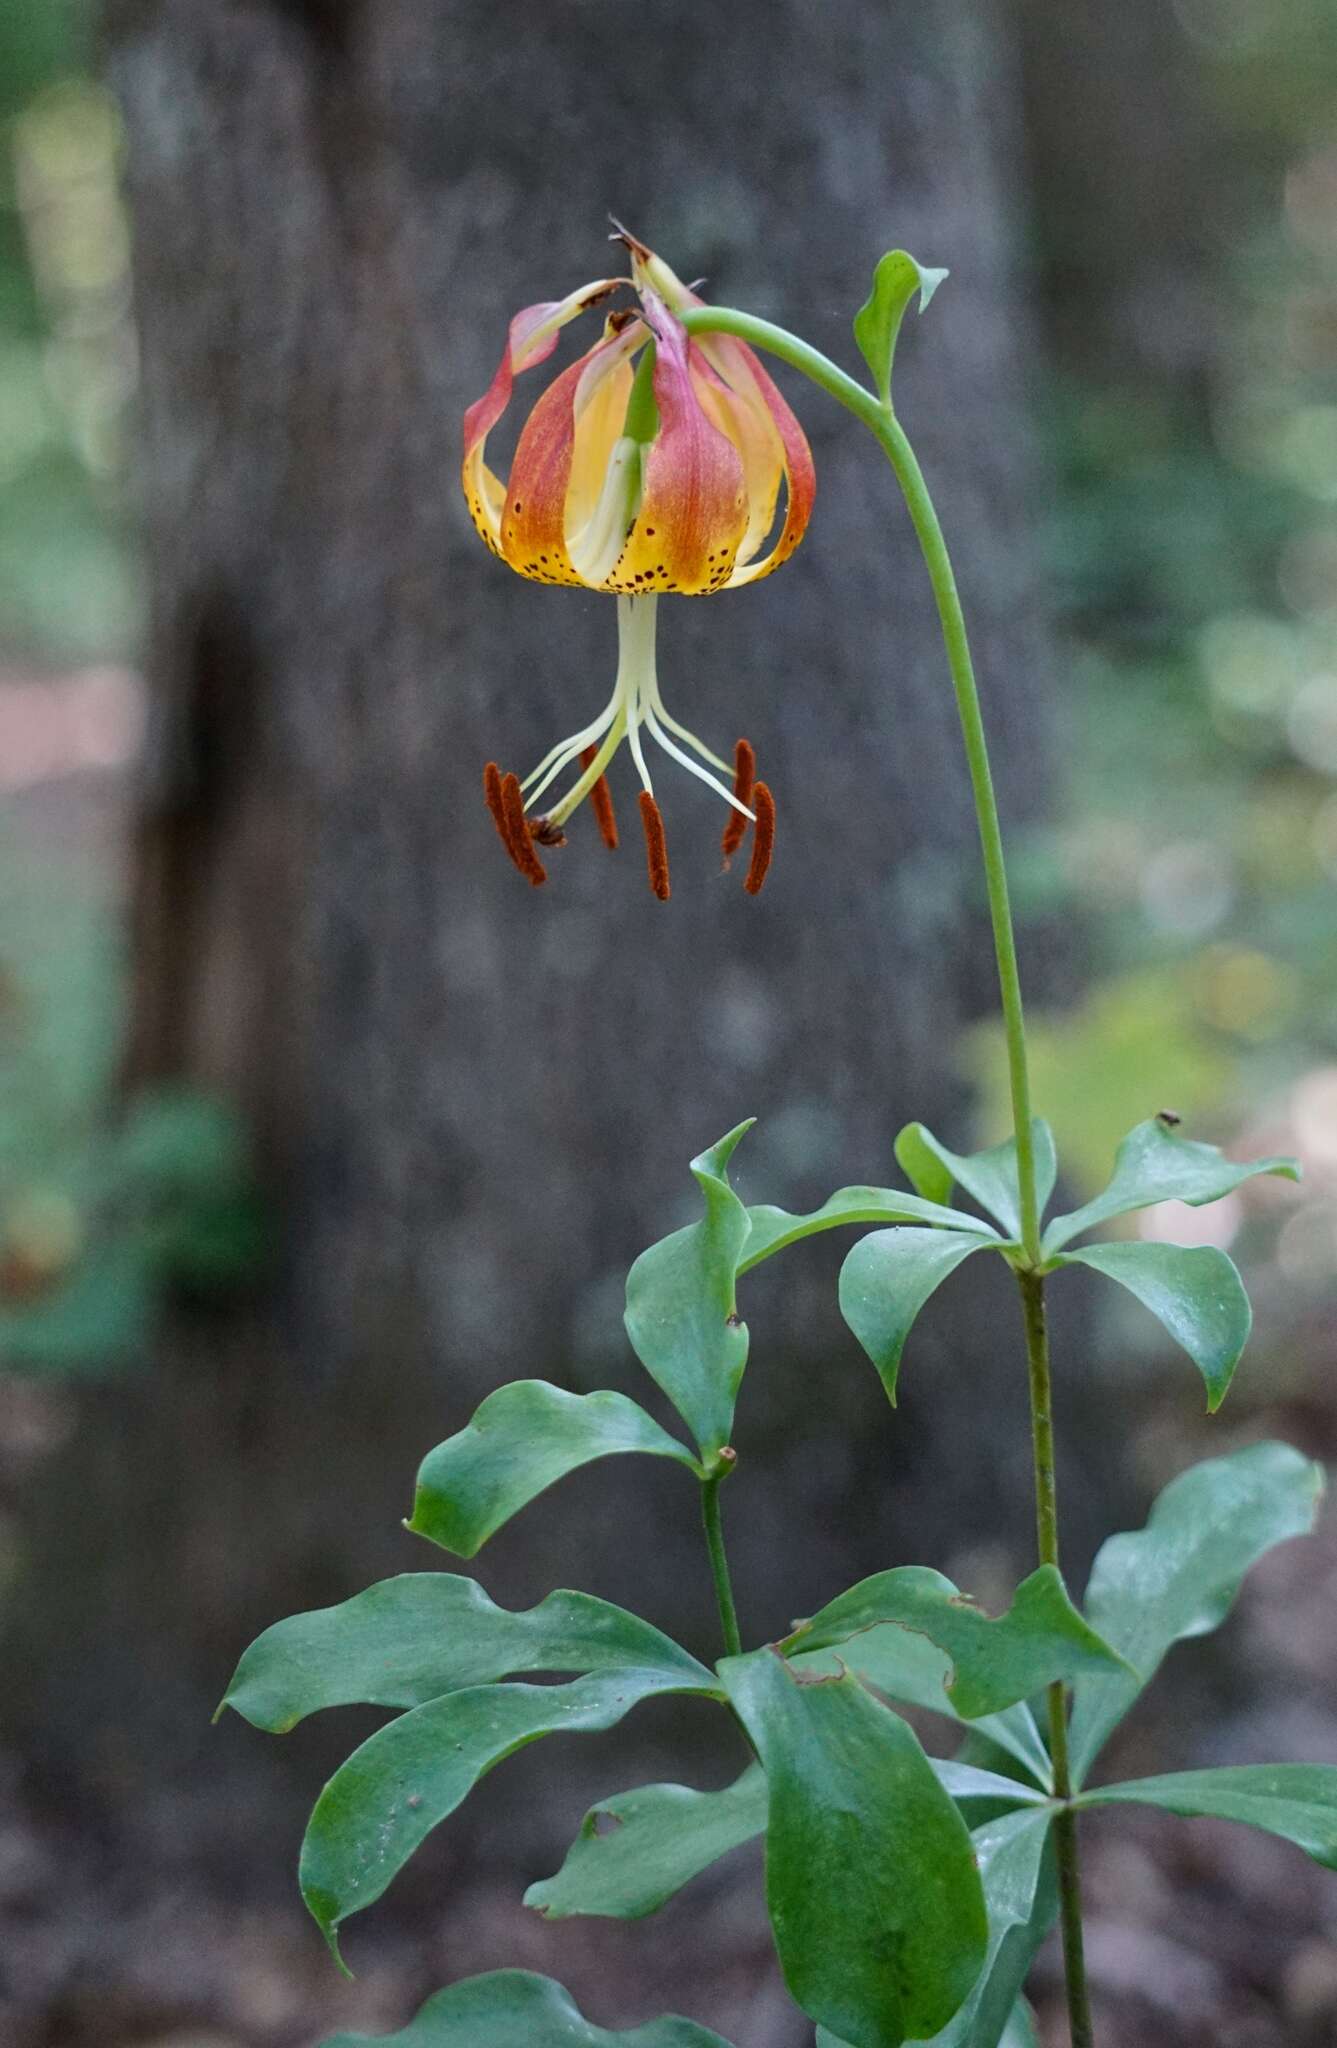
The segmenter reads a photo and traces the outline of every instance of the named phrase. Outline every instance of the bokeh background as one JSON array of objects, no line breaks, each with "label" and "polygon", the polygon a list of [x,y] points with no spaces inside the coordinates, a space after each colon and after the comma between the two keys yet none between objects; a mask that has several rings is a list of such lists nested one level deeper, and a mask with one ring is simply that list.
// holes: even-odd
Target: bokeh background
[{"label": "bokeh background", "polygon": [[[535,758],[601,690],[612,626],[597,598],[521,585],[478,549],[454,485],[459,413],[488,380],[510,310],[601,272],[610,207],[714,293],[783,319],[842,357],[876,255],[898,241],[954,274],[897,365],[903,410],[941,500],[978,642],[1022,918],[1038,1094],[1074,1201],[1101,1186],[1120,1132],[1164,1106],[1239,1154],[1293,1150],[1307,1174],[1141,1227],[1231,1245],[1254,1293],[1257,1335],[1224,1415],[1208,1424],[1194,1374],[1138,1309],[1074,1285],[1058,1331],[1070,1576],[1186,1462],[1268,1432],[1337,1452],[1337,9],[1330,0],[932,0],[484,7],[479,0],[10,0],[0,21],[0,2036],[5,2048],[297,2048],[336,2026],[397,2026],[437,1983],[508,1962],[551,1970],[607,2025],[685,2010],[746,2048],[807,2044],[770,1961],[755,1862],[734,1858],[646,1926],[538,1925],[517,1904],[524,1881],[551,1870],[591,1797],[648,1776],[719,1780],[731,1761],[712,1726],[651,1709],[599,1753],[541,1745],[498,1772],[348,1940],[358,1983],[335,1979],[289,1877],[306,1804],[366,1716],[276,1743],[207,1717],[244,1642],[273,1617],[428,1561],[398,1527],[417,1458],[505,1376],[637,1387],[618,1312],[629,1258],[691,1212],[686,1158],[748,1112],[762,1119],[736,1164],[745,1195],[802,1207],[842,1182],[887,1179],[895,1127],[921,1114],[959,1147],[1000,1136],[1007,1116],[965,782],[924,584],[889,482],[845,418],[790,384],[819,458],[819,507],[804,550],[772,583],[665,618],[660,667],[671,702],[724,743],[748,729],[782,806],[776,873],[756,906],[714,874],[715,816],[695,789],[667,791],[676,894],[667,911],[580,833],[533,898],[501,861],[476,793],[481,760]],[[746,1625],[760,1638],[864,1569],[924,1560],[992,1598],[1027,1568],[1026,1437],[1005,1297],[986,1280],[934,1305],[914,1340],[894,1418],[835,1313],[836,1246],[811,1246],[759,1274],[730,1525]],[[1089,1827],[1091,1960],[1106,2040],[1261,2048],[1337,2040],[1337,1881],[1260,1835],[1130,1814]],[[1222,1639],[1185,1648],[1120,1740],[1125,1774],[1213,1761],[1337,1760],[1336,1526],[1263,1566]],[[690,1513],[668,1480],[604,1471],[533,1509],[479,1561],[488,1589],[513,1603],[577,1582],[710,1643],[709,1591]],[[1033,1996],[1056,2041],[1055,1961],[1044,1957]]]}]

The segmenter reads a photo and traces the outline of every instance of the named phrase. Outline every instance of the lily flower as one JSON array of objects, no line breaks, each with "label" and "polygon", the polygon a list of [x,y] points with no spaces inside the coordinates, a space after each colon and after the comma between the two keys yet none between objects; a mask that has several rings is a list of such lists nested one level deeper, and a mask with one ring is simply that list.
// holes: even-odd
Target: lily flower
[{"label": "lily flower", "polygon": [[[631,279],[598,279],[561,300],[527,307],[512,318],[505,352],[487,393],[465,414],[463,485],[474,524],[491,551],[533,581],[593,588],[617,597],[619,660],[611,696],[597,716],[553,746],[523,780],[488,763],[484,794],[510,858],[536,887],[547,878],[537,848],[563,845],[567,821],[588,797],[607,846],[619,840],[606,771],[625,740],[641,784],[639,801],[651,888],[662,901],[670,895],[666,839],[643,743],[646,734],[673,760],[713,788],[731,810],[721,843],[726,864],[754,827],[748,891],[761,889],[773,847],[775,807],[768,785],[756,779],[753,748],[740,739],[730,764],[674,718],[664,705],[656,670],[657,605],[662,594],[707,595],[761,579],[788,558],[803,536],[816,490],[811,453],[798,421],[750,348],[723,334],[690,339],[678,315],[700,301],[651,250],[619,228],[632,260]],[[638,302],[609,313],[600,339],[541,392],[521,431],[505,483],[485,464],[486,439],[510,402],[516,377],[552,356],[562,327],[624,286],[634,286]],[[785,512],[773,544],[762,553],[775,525],[781,482],[786,486]],[[560,794],[543,809],[549,791],[569,777]]]}]

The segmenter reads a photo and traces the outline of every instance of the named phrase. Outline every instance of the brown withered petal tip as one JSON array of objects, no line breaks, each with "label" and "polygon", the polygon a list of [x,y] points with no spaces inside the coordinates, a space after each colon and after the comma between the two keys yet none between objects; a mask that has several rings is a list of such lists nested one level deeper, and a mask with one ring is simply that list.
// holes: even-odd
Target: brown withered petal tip
[{"label": "brown withered petal tip", "polygon": [[[734,796],[741,804],[750,805],[755,781],[755,751],[745,738],[740,738],[736,744],[735,759]],[[737,811],[731,810],[721,839],[721,850],[724,864],[727,868],[746,835],[749,820]]]},{"label": "brown withered petal tip", "polygon": [[670,878],[665,834],[661,815],[657,804],[648,791],[641,791],[639,805],[646,843],[649,880],[654,895],[661,901],[668,901],[670,896]]},{"label": "brown withered petal tip", "polygon": [[774,846],[776,811],[772,794],[765,781],[757,781],[754,792],[754,807],[756,815],[756,825],[751,860],[745,886],[747,893],[754,895],[759,893],[764,883],[771,862]]},{"label": "brown withered petal tip", "polygon": [[546,870],[534,850],[530,836],[518,779],[512,772],[501,779],[501,802],[507,829],[507,846],[514,863],[536,888],[547,880]]},{"label": "brown withered petal tip", "polygon": [[[590,800],[598,827],[604,843],[610,850],[618,850],[619,837],[612,797],[606,776],[600,776],[590,791]],[[583,770],[589,767],[596,755],[596,747],[590,746],[581,751],[580,762]]]}]

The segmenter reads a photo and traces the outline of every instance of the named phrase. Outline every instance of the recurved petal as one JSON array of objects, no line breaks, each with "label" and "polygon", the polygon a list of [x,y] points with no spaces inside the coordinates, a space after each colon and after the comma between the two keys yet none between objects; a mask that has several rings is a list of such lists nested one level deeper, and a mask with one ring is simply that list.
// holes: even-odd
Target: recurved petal
[{"label": "recurved petal", "polygon": [[573,408],[576,389],[586,362],[584,358],[566,368],[538,398],[521,432],[512,465],[501,515],[500,546],[505,559],[516,571],[532,579],[551,583],[580,584],[582,580],[571,563],[565,540],[565,507],[572,466],[574,442]]},{"label": "recurved petal", "polygon": [[540,302],[516,313],[509,324],[507,345],[487,392],[467,410],[464,416],[464,444],[466,452],[489,433],[508,405],[515,375],[543,363],[554,351],[561,327],[601,301],[627,282],[623,279],[603,279],[589,283],[559,302]]},{"label": "recurved petal", "polygon": [[784,473],[782,444],[769,411],[750,395],[732,392],[706,360],[698,346],[692,342],[689,357],[693,379],[704,410],[738,450],[743,462],[748,515],[746,531],[736,557],[734,572],[754,558],[772,529],[781,479]]},{"label": "recurved petal", "polygon": [[566,507],[565,529],[569,546],[586,522],[598,503],[610,458],[622,432],[632,380],[631,356],[648,341],[647,331],[638,320],[605,333],[605,345],[591,351],[576,387],[573,408],[575,443]]},{"label": "recurved petal", "polygon": [[661,424],[647,455],[642,502],[624,550],[602,588],[632,595],[667,590],[695,594],[721,588],[728,578],[747,527],[747,505],[742,457],[729,439],[705,414],[690,374],[686,333],[653,292],[642,292],[643,318],[655,335],[657,348],[653,387]]},{"label": "recurved petal", "polygon": [[764,409],[778,438],[787,490],[786,516],[775,545],[766,556],[754,561],[744,549],[728,581],[731,588],[765,577],[789,558],[803,537],[815,501],[816,481],[815,468],[806,436],[788,404],[752,350],[732,336],[708,335],[701,337],[700,346],[708,361],[724,378],[741,401],[746,395],[752,406]]},{"label": "recurved petal", "polygon": [[509,405],[516,374],[541,364],[554,351],[561,327],[626,283],[621,279],[593,281],[558,302],[541,302],[521,310],[511,319],[506,348],[486,393],[465,412],[464,420],[463,488],[475,526],[493,552],[501,554],[500,518],[506,490],[483,459],[486,437]]},{"label": "recurved petal", "polygon": [[[607,416],[620,425],[616,409],[619,372],[625,373],[626,356],[637,341],[628,329],[603,337],[590,351],[565,369],[538,398],[520,434],[500,512],[499,550],[512,568],[535,581],[583,586],[587,581],[574,564],[567,538],[575,529],[569,511],[573,490],[586,494],[591,487],[579,462],[578,447],[582,426],[592,407],[598,408],[592,431],[602,439],[605,417],[599,396],[604,383],[614,388]],[[626,382],[620,387],[625,411]]]}]

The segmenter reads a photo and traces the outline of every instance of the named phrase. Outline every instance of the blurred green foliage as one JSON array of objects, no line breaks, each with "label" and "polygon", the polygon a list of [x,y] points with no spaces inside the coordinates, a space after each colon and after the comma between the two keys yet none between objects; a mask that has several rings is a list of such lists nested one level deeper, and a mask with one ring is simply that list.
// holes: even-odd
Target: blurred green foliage
[{"label": "blurred green foliage", "polygon": [[[45,799],[10,760],[0,807],[0,1365],[16,1371],[98,1372],[142,1359],[155,1309],[166,1291],[204,1299],[247,1278],[262,1255],[263,1230],[237,1118],[221,1104],[179,1090],[145,1093],[114,1111],[123,1001],[119,936],[89,850],[51,860],[49,831],[28,836]],[[18,0],[0,12],[0,657],[21,677],[134,655],[139,637],[138,565],[123,515],[123,425],[135,383],[127,225],[119,187],[123,131],[114,102],[92,76],[90,0]],[[11,743],[22,731],[20,708],[5,726]]]},{"label": "blurred green foliage", "polygon": [[[1036,1097],[1055,1123],[1065,1167],[1087,1189],[1103,1180],[1120,1130],[1165,1105],[1216,1131],[1263,1121],[1302,1151],[1337,1157],[1337,1133],[1296,1112],[1304,1081],[1337,1060],[1337,13],[1328,0],[1176,0],[1218,155],[1239,204],[1215,235],[1215,273],[1198,281],[1203,321],[1188,362],[1156,378],[1145,361],[1080,379],[1070,364],[1049,396],[1054,455],[1062,482],[1050,553],[1068,622],[1066,797],[1062,822],[1018,867],[1019,892],[1034,910],[1074,909],[1084,918],[1095,983],[1076,1009],[1035,1018]],[[966,1047],[967,1070],[984,1082],[988,1134],[1005,1128],[1004,1073],[994,1034],[981,1032]],[[1325,1250],[1327,1272],[1337,1265],[1337,1233]]]},{"label": "blurred green foliage", "polygon": [[135,375],[127,227],[118,187],[123,132],[113,100],[91,77],[91,0],[13,0],[0,11],[0,637],[5,653],[48,664],[132,653],[138,636],[140,597],[137,562],[123,525],[121,442]]},{"label": "blurred green foliage", "polygon": [[120,943],[104,904],[79,891],[60,870],[26,868],[12,834],[0,833],[0,1208],[0,1363],[13,1370],[99,1371],[140,1359],[155,1308],[166,1290],[203,1301],[248,1279],[263,1254],[263,1221],[251,1182],[240,1121],[223,1106],[188,1091],[143,1091],[112,1119],[108,1111],[120,1052]]}]

